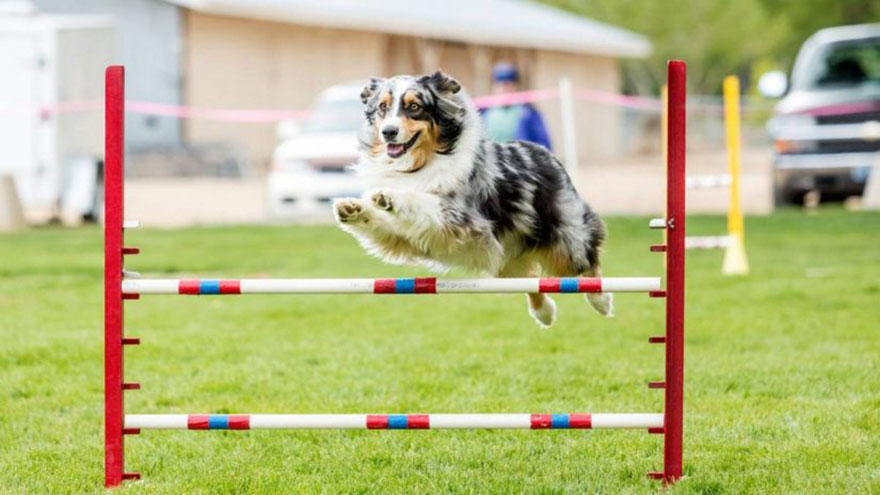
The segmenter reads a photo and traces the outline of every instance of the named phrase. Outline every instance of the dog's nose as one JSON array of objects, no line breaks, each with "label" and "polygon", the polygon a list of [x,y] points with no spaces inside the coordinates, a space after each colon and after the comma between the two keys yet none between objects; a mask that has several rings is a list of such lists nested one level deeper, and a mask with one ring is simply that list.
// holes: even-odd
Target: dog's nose
[{"label": "dog's nose", "polygon": [[392,126],[387,126],[381,129],[382,134],[386,141],[393,140],[397,136],[399,132],[399,128]]}]

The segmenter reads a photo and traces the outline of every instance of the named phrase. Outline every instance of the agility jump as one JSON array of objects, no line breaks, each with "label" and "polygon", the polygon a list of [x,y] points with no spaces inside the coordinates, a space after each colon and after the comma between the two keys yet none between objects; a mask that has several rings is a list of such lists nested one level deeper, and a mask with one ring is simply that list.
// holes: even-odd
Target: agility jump
[{"label": "agility jump", "polygon": [[659,291],[661,286],[660,278],[587,278],[583,277],[561,278],[441,279],[426,277],[420,278],[377,279],[254,279],[232,280],[208,279],[127,279],[122,282],[122,294],[178,294],[201,295],[244,294],[424,294],[449,293],[590,293],[613,292],[644,292]]},{"label": "agility jump", "polygon": [[[268,429],[458,429],[495,428],[540,430],[560,429],[633,428],[664,435],[663,471],[649,473],[650,477],[672,483],[682,476],[682,459],[685,213],[685,136],[686,64],[672,60],[668,66],[668,157],[666,218],[651,220],[649,227],[667,231],[667,243],[651,246],[649,251],[666,253],[666,285],[663,289],[660,278],[616,278],[446,279],[424,278],[380,279],[141,279],[124,270],[124,256],[140,254],[138,249],[124,245],[124,230],[138,227],[137,221],[124,221],[124,67],[111,65],[106,71],[105,236],[105,485],[111,488],[141,475],[124,469],[124,438],[147,429],[231,430]],[[532,292],[581,293],[613,291],[647,293],[652,297],[665,298],[665,335],[651,337],[648,342],[665,345],[665,380],[647,383],[651,389],[664,389],[664,409],[661,413],[463,414],[125,414],[124,391],[140,389],[140,384],[123,380],[123,347],[140,344],[140,339],[124,335],[123,301],[150,294],[182,294],[187,295],[368,293],[379,294],[494,293]]]}]

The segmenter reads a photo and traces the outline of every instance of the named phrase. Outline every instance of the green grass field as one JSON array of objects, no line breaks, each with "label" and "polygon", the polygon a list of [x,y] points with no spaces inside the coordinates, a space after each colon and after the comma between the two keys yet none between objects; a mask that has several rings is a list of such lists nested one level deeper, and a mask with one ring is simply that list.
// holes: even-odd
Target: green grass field
[{"label": "green grass field", "polygon": [[[147,297],[126,304],[128,335],[142,338],[142,345],[126,351],[126,379],[143,383],[141,391],[126,392],[129,413],[260,412],[660,412],[662,391],[647,389],[646,382],[663,378],[662,346],[647,344],[647,338],[662,331],[662,300],[619,294],[616,319],[602,319],[577,295],[557,296],[561,319],[550,331],[540,331],[528,317],[523,296],[273,296],[226,298]],[[689,252],[686,351],[685,477],[669,494],[880,493],[880,215],[824,210],[812,216],[792,211],[747,221],[747,244],[753,274],[742,278],[720,277],[721,252]],[[127,439],[127,469],[143,473],[144,481],[127,484],[118,494],[422,493],[659,493],[659,485],[644,474],[661,466],[661,437],[641,431],[604,431],[216,432],[152,431]],[[98,228],[74,230],[42,229],[0,238],[0,494],[101,493],[103,477],[102,392],[102,237]],[[128,244],[143,248],[128,267],[155,276],[195,275],[319,277],[408,275],[416,271],[383,265],[365,256],[352,239],[335,228],[246,228],[132,231]],[[612,218],[604,272],[611,277],[660,274],[661,258],[647,249],[660,235],[645,228],[646,219]],[[693,217],[689,233],[716,233],[724,230],[721,217]]]}]

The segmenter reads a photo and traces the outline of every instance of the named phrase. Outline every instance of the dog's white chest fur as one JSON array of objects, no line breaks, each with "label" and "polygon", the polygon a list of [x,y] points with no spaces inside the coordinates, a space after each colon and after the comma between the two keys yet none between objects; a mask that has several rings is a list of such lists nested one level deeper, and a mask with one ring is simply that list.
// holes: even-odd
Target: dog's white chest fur
[{"label": "dog's white chest fur", "polygon": [[415,173],[399,172],[397,167],[391,167],[383,157],[376,158],[364,153],[355,169],[367,187],[367,191],[359,200],[344,200],[335,207],[342,228],[354,235],[367,250],[391,263],[406,264],[418,264],[442,271],[452,267],[462,267],[475,271],[494,274],[503,262],[503,248],[497,240],[475,229],[464,229],[451,227],[445,216],[457,200],[456,195],[467,181],[473,167],[473,151],[479,140],[479,122],[474,122],[472,127],[462,135],[456,153],[448,155],[436,155],[423,167]]}]

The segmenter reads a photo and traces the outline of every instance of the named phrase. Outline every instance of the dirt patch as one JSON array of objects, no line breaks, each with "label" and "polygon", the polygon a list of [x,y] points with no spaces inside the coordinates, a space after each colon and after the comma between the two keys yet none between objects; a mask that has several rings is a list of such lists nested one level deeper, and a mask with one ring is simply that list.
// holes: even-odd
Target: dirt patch
[{"label": "dirt patch", "polygon": [[[267,211],[266,182],[261,176],[243,179],[197,178],[165,178],[131,179],[126,182],[126,218],[140,220],[145,225],[167,227],[245,223],[264,223],[270,221]],[[619,158],[583,164],[578,175],[578,189],[600,214],[639,215],[661,215],[665,205],[665,175],[659,157],[641,156]],[[749,149],[742,152],[742,204],[746,214],[768,214],[772,209],[771,154],[767,149]],[[727,206],[728,188],[688,191],[687,206],[690,213],[725,213]],[[690,152],[687,164],[689,175],[721,174],[727,171],[725,152]],[[333,221],[328,209],[328,215],[304,220],[308,223]]]},{"label": "dirt patch", "polygon": [[[582,164],[578,177],[577,186],[582,195],[602,214],[638,214],[651,215],[661,213],[665,206],[665,173],[659,156],[619,157],[601,162],[593,162]],[[741,194],[742,206],[746,214],[768,214],[773,210],[772,187],[772,157],[769,149],[744,149],[742,153]],[[727,211],[728,188],[723,187],[711,189],[692,190],[687,193],[687,210],[691,213],[723,213]],[[688,152],[687,167],[689,176],[722,174],[727,172],[727,157],[723,151],[715,152]]]}]

